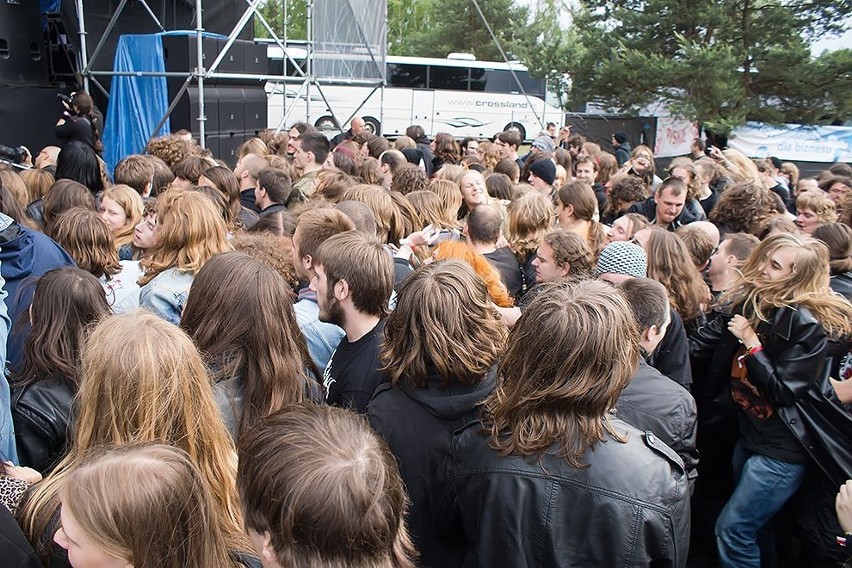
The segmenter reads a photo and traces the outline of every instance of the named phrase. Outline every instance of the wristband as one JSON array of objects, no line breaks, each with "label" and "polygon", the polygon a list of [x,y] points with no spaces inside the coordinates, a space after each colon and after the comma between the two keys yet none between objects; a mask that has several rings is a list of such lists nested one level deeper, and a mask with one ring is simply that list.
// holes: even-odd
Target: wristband
[{"label": "wristband", "polygon": [[758,353],[764,350],[762,344],[757,344],[757,345],[750,348],[748,348],[747,353],[748,356],[753,356]]},{"label": "wristband", "polygon": [[847,532],[842,536],[836,536],[835,539],[837,544],[842,547],[847,547],[849,537],[852,536],[852,533]]}]

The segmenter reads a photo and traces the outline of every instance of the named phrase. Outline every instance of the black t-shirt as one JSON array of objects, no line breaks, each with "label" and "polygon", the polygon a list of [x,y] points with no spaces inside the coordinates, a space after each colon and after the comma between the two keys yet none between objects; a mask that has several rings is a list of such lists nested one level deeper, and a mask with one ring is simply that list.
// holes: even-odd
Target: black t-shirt
[{"label": "black t-shirt", "polygon": [[741,348],[732,364],[731,377],[731,387],[732,397],[739,410],[738,417],[741,444],[746,449],[773,459],[789,463],[806,463],[808,456],[801,444],[782,420],[776,408],[760,394],[748,380],[745,365],[740,366],[739,358],[745,351]]},{"label": "black t-shirt", "polygon": [[384,376],[380,371],[379,350],[383,336],[384,320],[381,320],[373,329],[355,342],[351,342],[344,336],[332,356],[323,375],[323,384],[326,389],[327,404],[351,409],[364,414],[375,391],[384,380]]},{"label": "black t-shirt", "polygon": [[516,256],[508,247],[497,248],[494,252],[484,254],[490,263],[500,272],[501,278],[509,293],[514,298],[519,298],[523,289],[524,285],[520,266]]}]

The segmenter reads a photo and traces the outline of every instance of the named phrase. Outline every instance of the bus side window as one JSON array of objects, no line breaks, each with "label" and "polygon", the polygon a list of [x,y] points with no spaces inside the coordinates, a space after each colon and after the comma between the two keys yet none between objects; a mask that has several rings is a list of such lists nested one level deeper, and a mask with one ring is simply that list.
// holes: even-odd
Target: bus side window
[{"label": "bus side window", "polygon": [[469,69],[466,67],[458,67],[430,66],[429,88],[433,89],[448,90],[457,90],[468,91],[468,73]]},{"label": "bus side window", "polygon": [[470,68],[470,91],[482,92],[486,90],[486,70],[479,68]]},{"label": "bus side window", "polygon": [[387,81],[388,87],[414,88],[426,88],[427,80],[427,69],[425,65],[408,64],[389,63],[386,65]]},{"label": "bus side window", "polygon": [[515,83],[509,71],[505,70],[492,70],[490,69],[486,71],[486,78],[485,91],[493,93],[504,93],[519,92],[519,89]]}]

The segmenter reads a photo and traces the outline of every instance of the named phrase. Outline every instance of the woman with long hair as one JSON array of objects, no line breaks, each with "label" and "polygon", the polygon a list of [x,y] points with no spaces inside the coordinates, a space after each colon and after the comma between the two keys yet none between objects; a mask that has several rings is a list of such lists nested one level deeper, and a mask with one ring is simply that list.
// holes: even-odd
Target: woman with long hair
[{"label": "woman with long hair", "polygon": [[680,315],[687,330],[694,329],[703,322],[703,315],[708,310],[712,297],[710,291],[693,262],[686,246],[680,238],[673,233],[658,227],[650,227],[642,230],[640,234],[647,233],[645,238],[637,237],[642,243],[647,255],[647,276],[663,284],[668,292],[671,305]]},{"label": "woman with long hair", "polygon": [[69,452],[46,479],[34,487],[24,506],[21,518],[21,526],[38,552],[48,558],[58,552],[50,547],[49,538],[54,533],[60,502],[60,493],[94,448],[105,445],[121,445],[133,442],[161,442],[184,450],[201,473],[204,483],[213,495],[214,509],[212,517],[213,529],[222,534],[230,550],[248,550],[235,486],[236,458],[234,446],[216,406],[206,368],[192,340],[180,329],[147,312],[136,311],[129,314],[104,318],[91,332],[83,347],[79,376],[80,384]]},{"label": "woman with long hair", "polygon": [[157,224],[155,230],[155,244],[148,257],[142,259],[141,266],[146,271],[140,279],[140,305],[172,323],[178,324],[194,277],[208,259],[216,254],[230,249],[226,239],[226,226],[222,217],[208,197],[197,192],[188,192],[170,189],[158,198],[157,211]]},{"label": "woman with long hair", "polygon": [[14,370],[12,380],[12,414],[20,463],[44,473],[49,472],[64,455],[73,399],[77,392],[79,384],[78,368],[81,350],[90,325],[109,313],[109,307],[102,287],[92,275],[78,268],[67,267],[48,271],[37,281],[28,319],[30,332],[25,341],[21,367]]},{"label": "woman with long hair", "polygon": [[102,218],[113,233],[120,260],[131,260],[134,255],[132,244],[133,233],[136,226],[141,222],[144,206],[143,201],[139,194],[128,185],[116,185],[106,189],[101,197],[99,212]]},{"label": "woman with long hair", "polygon": [[289,285],[273,268],[242,252],[233,251],[213,256],[198,273],[192,287],[180,325],[195,342],[202,353],[213,377],[214,393],[226,424],[234,437],[252,428],[263,418],[289,404],[309,400],[322,403],[323,395],[317,379],[319,374],[312,361],[304,338],[298,327],[293,310],[293,294]]},{"label": "woman with long hair", "polygon": [[[485,167],[488,170],[494,171],[497,164],[500,160],[500,150],[492,141],[481,141],[475,153],[475,155]],[[518,171],[518,175],[520,175],[520,171]]]},{"label": "woman with long hair", "polygon": [[[700,329],[690,340],[693,368],[707,368],[705,392],[698,396],[699,412],[716,413],[711,435],[717,438],[734,427],[734,418],[739,425],[739,440],[724,449],[732,459],[735,487],[716,523],[715,532],[720,557],[725,565],[760,565],[760,551],[757,542],[758,531],[769,522],[804,481],[810,459],[824,459],[815,449],[799,403],[809,392],[822,391],[828,381],[823,376],[830,340],[852,336],[852,304],[829,290],[829,254],[824,244],[811,238],[790,234],[770,235],[753,250],[728,289],[718,300],[726,313]],[[833,471],[827,462],[819,461],[825,471]],[[729,407],[737,414],[731,417]]]},{"label": "woman with long hair", "polygon": [[445,165],[458,165],[461,159],[461,153],[459,145],[450,133],[438,132],[432,142],[433,146],[434,158],[432,162],[433,166],[432,172],[437,172]]},{"label": "woman with long hair", "polygon": [[584,181],[574,180],[562,186],[556,193],[556,221],[559,227],[565,230],[576,234],[585,240],[592,252],[597,255],[606,243],[607,232],[603,225],[596,218],[598,203],[594,191],[590,185]]},{"label": "woman with long hair", "polygon": [[216,166],[206,169],[198,181],[199,186],[208,186],[216,188],[226,199],[230,213],[231,222],[228,227],[229,232],[235,232],[241,228],[250,228],[258,219],[257,214],[241,205],[240,200],[240,189],[238,179],[230,169],[222,166]]},{"label": "woman with long hair", "polygon": [[536,257],[536,252],[547,233],[551,230],[553,223],[553,206],[550,199],[535,190],[524,194],[509,204],[507,208],[506,237],[510,248],[517,258],[521,268],[523,283],[522,295],[536,284],[536,269],[532,264]]},{"label": "woman with long hair", "polygon": [[102,126],[100,117],[94,111],[94,102],[88,93],[82,91],[71,94],[70,103],[62,102],[68,112],[64,113],[64,118],[60,118],[55,127],[55,134],[57,138],[64,139],[70,143],[74,142],[83,143],[99,154],[103,152],[103,145],[101,141]]},{"label": "woman with long hair", "polygon": [[88,567],[132,566],[136,568],[184,568],[237,567],[241,565],[229,550],[226,540],[216,525],[216,505],[202,472],[185,451],[160,443],[146,443],[100,448],[85,459],[59,487],[62,525],[54,534],[54,542],[66,550],[71,566]]},{"label": "woman with long hair", "polygon": [[64,212],[53,224],[50,235],[74,260],[78,267],[88,272],[97,278],[103,287],[113,313],[125,313],[139,307],[139,286],[137,282],[141,274],[139,262],[128,260],[119,260],[112,234],[100,215],[88,209],[77,207]]},{"label": "woman with long hair", "polygon": [[85,186],[94,197],[104,190],[105,186],[100,162],[94,150],[84,143],[72,141],[65,145],[58,155],[55,180],[67,179],[75,181]]},{"label": "woman with long hair", "polygon": [[64,179],[58,179],[47,192],[43,201],[42,216],[44,230],[49,236],[53,221],[62,213],[74,207],[81,207],[95,211],[96,207],[95,199],[85,186],[72,180]]},{"label": "woman with long hair", "polygon": [[810,236],[822,242],[827,246],[829,253],[830,280],[829,285],[833,291],[852,301],[852,228],[842,223],[827,223],[816,228]]},{"label": "woman with long hair", "polygon": [[427,187],[428,190],[437,194],[443,204],[444,210],[443,219],[455,227],[459,227],[458,212],[464,200],[458,185],[455,181],[445,180],[432,180]]},{"label": "woman with long hair", "polygon": [[27,191],[28,206],[44,197],[48,190],[53,184],[55,180],[53,174],[46,170],[33,168],[33,169],[23,171],[20,175],[26,187]]}]

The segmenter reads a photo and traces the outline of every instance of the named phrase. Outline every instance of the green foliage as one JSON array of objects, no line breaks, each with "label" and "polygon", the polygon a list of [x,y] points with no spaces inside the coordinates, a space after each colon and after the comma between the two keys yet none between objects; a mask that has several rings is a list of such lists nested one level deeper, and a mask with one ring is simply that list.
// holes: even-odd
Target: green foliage
[{"label": "green foliage", "polygon": [[[465,0],[390,0],[389,5],[389,37],[390,53],[397,55],[414,55],[428,57],[445,57],[452,52],[462,52],[473,53],[478,59],[503,61],[502,57],[471,1]],[[486,18],[497,36],[503,48],[509,56],[515,55],[524,38],[529,11],[526,7],[519,6],[512,0],[477,0]],[[413,11],[414,21],[406,19]]]},{"label": "green foliage", "polygon": [[[283,40],[286,36],[287,41],[307,39],[307,4],[305,0],[266,0],[258,11],[262,14],[278,37]],[[258,18],[254,18],[255,36],[259,38],[272,38],[268,31]],[[286,29],[285,26],[285,11],[286,13]]]},{"label": "green foliage", "polygon": [[[635,112],[647,105],[663,101],[677,114],[701,122],[720,132],[749,120],[814,123],[848,119],[850,107],[850,57],[848,49],[812,59],[804,38],[842,30],[844,18],[850,8],[849,0],[721,0],[714,2],[691,0],[588,0],[572,13],[574,27],[553,38],[553,31],[541,27],[543,41],[537,49],[526,49],[524,59],[539,75],[566,76],[570,81],[569,106],[592,101],[618,112]],[[554,48],[543,54],[539,54],[549,44]]]}]

